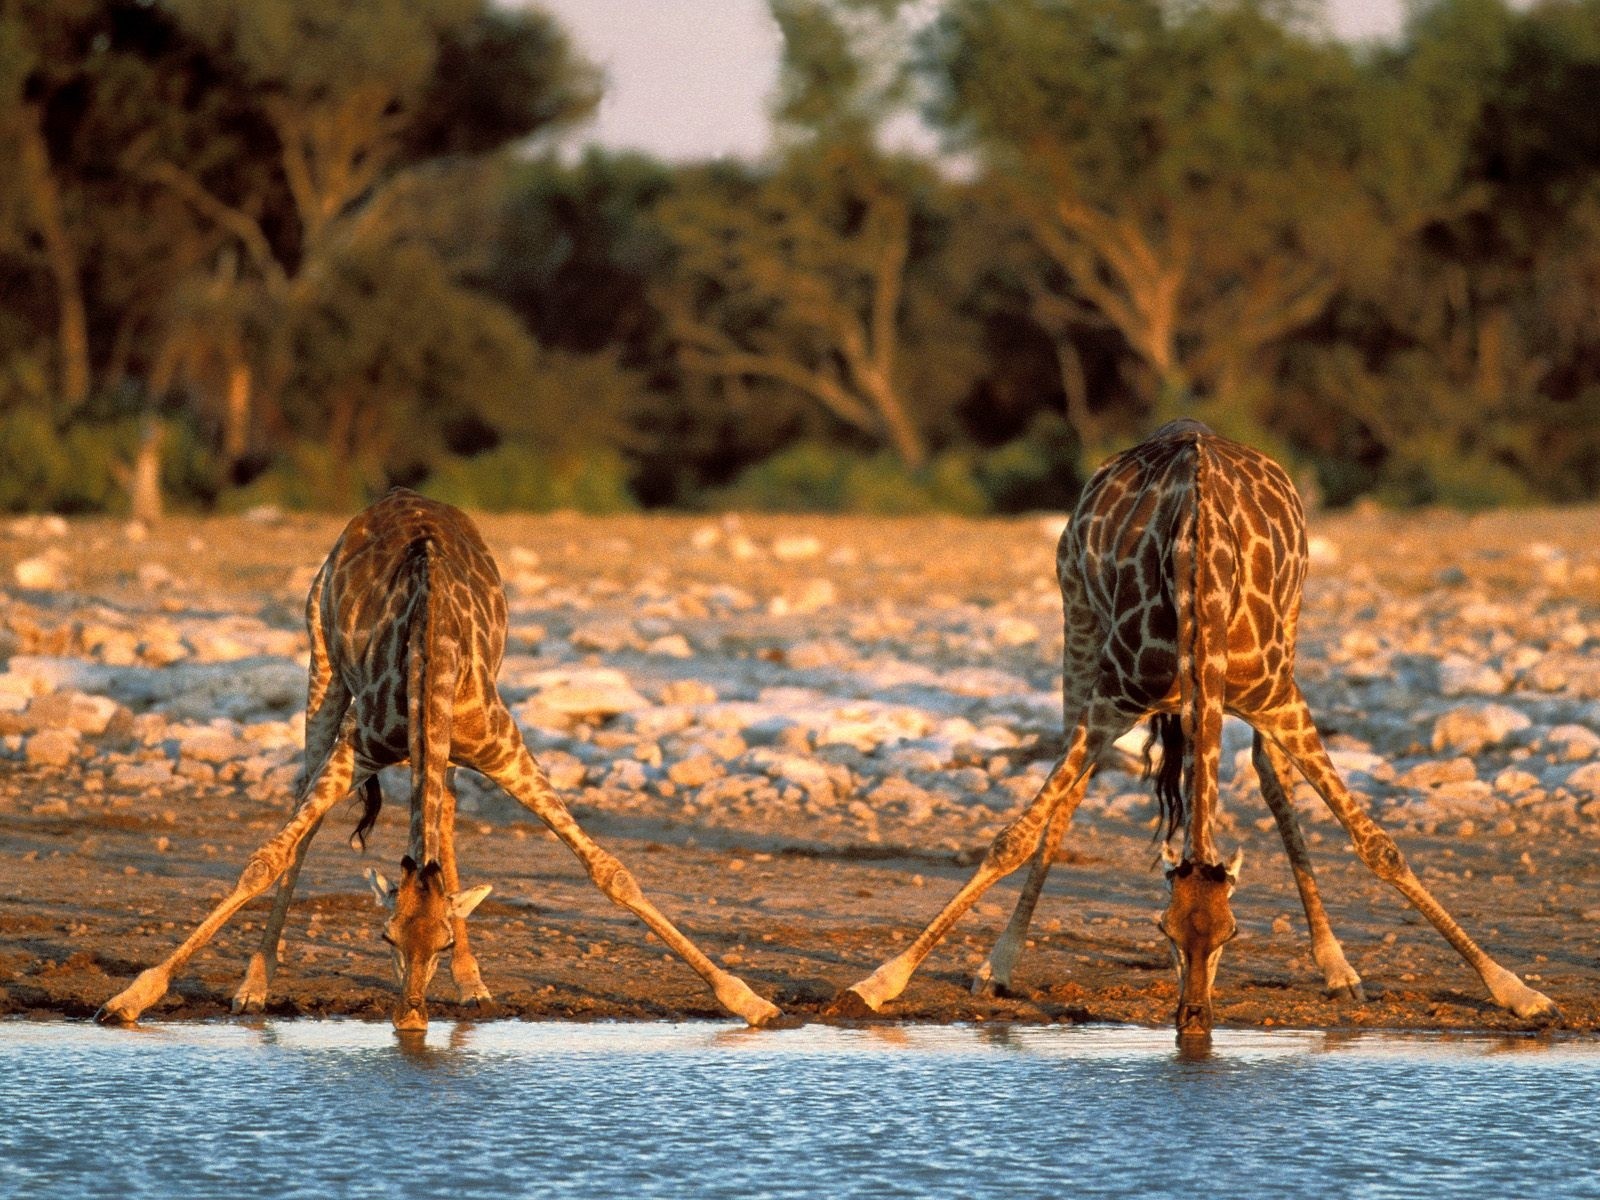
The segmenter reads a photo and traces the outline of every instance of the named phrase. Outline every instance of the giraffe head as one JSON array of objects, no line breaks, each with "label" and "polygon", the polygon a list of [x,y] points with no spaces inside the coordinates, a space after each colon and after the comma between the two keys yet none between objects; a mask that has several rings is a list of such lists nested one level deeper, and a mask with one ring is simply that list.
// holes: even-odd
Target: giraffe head
[{"label": "giraffe head", "polygon": [[427,1027],[426,991],[438,965],[440,955],[454,946],[455,919],[465,919],[491,890],[490,884],[448,893],[439,862],[429,862],[419,869],[410,856],[402,860],[400,882],[394,886],[376,871],[368,871],[368,878],[379,903],[391,912],[382,936],[390,946],[401,993],[391,1016],[398,1032],[418,1032]]},{"label": "giraffe head", "polygon": [[1175,1020],[1179,1037],[1209,1034],[1213,1023],[1211,992],[1223,948],[1237,933],[1237,926],[1228,903],[1238,881],[1243,852],[1238,850],[1226,864],[1206,864],[1179,857],[1165,850],[1170,900],[1158,923],[1171,944],[1180,988]]}]

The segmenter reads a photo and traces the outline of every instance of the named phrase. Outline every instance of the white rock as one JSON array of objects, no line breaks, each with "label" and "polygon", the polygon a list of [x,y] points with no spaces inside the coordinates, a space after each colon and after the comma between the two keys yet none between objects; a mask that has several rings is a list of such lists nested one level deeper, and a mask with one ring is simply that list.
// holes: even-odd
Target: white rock
[{"label": "white rock", "polygon": [[607,717],[650,707],[649,701],[637,692],[623,673],[613,669],[600,668],[545,672],[533,700],[542,707],[565,715]]},{"label": "white rock", "polygon": [[1586,726],[1571,724],[1555,726],[1545,734],[1543,741],[1547,753],[1558,762],[1579,762],[1593,758],[1600,753],[1600,736]]},{"label": "white rock", "polygon": [[677,658],[691,658],[694,652],[688,640],[681,634],[669,634],[655,639],[647,644],[646,651],[651,654]]},{"label": "white rock", "polygon": [[1459,757],[1453,759],[1419,764],[1399,775],[1395,782],[1397,786],[1404,788],[1437,788],[1445,785],[1472,781],[1477,778],[1476,767],[1470,758]]},{"label": "white rock", "polygon": [[14,567],[14,576],[18,586],[26,589],[55,590],[64,586],[65,579],[60,566],[53,555],[40,555],[18,561]]},{"label": "white rock", "polygon": [[1573,770],[1564,780],[1564,786],[1578,797],[1588,799],[1600,797],[1600,763],[1588,763]]},{"label": "white rock", "polygon": [[631,623],[626,621],[611,621],[595,623],[573,629],[568,639],[573,646],[580,649],[597,651],[606,654],[613,654],[634,644],[636,640],[636,633]]},{"label": "white rock", "polygon": [[174,779],[172,764],[164,759],[138,763],[119,763],[112,771],[111,782],[116,788],[139,789],[166,785]]},{"label": "white rock", "polygon": [[817,557],[823,551],[823,545],[816,537],[808,535],[791,535],[776,539],[772,544],[772,554],[778,561],[787,562],[799,561]]},{"label": "white rock", "polygon": [[81,736],[76,730],[68,728],[54,728],[44,730],[27,738],[24,745],[24,756],[31,765],[57,767],[66,765],[77,755],[81,742]]},{"label": "white rock", "polygon": [[1007,616],[996,620],[992,636],[996,646],[1013,647],[1029,644],[1040,640],[1040,631],[1032,621],[1017,617]]},{"label": "white rock", "polygon": [[1527,714],[1503,704],[1481,704],[1457,707],[1441,715],[1433,725],[1431,744],[1434,752],[1451,751],[1472,756],[1489,747],[1500,745],[1513,735],[1530,727],[1532,723]]},{"label": "white rock", "polygon": [[814,613],[831,606],[837,602],[837,589],[830,579],[814,578],[805,583],[798,595],[785,595],[774,597],[768,606],[768,611],[774,616],[801,615]]},{"label": "white rock", "polygon": [[1338,545],[1326,537],[1319,535],[1312,535],[1308,540],[1307,546],[1310,561],[1315,564],[1333,564],[1338,562],[1340,558],[1340,549]]},{"label": "white rock", "polygon": [[1483,695],[1498,695],[1506,690],[1507,682],[1503,675],[1494,668],[1459,654],[1449,654],[1439,664],[1440,691],[1444,696]]},{"label": "white rock", "polygon": [[1516,767],[1507,767],[1496,775],[1493,785],[1497,793],[1510,796],[1519,795],[1539,786],[1540,780],[1538,776]]}]

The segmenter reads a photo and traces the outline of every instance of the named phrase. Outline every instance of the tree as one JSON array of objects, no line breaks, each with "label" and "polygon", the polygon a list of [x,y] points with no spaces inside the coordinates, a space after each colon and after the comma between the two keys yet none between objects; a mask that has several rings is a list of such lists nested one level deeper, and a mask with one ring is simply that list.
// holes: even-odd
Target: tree
[{"label": "tree", "polygon": [[[1239,409],[1258,404],[1271,350],[1322,313],[1341,276],[1342,256],[1371,224],[1372,205],[1354,165],[1359,156],[1358,77],[1345,49],[1298,32],[1292,13],[1265,0],[1188,4],[1159,0],[957,0],[944,8],[923,39],[922,71],[936,96],[928,111],[954,147],[974,155],[1028,229],[1038,257],[1025,282],[1037,320],[1064,343],[1088,320],[1111,326],[1125,342],[1152,423],[1194,408],[1237,428]],[[1091,423],[1080,400],[1071,416],[1079,425]]]}]

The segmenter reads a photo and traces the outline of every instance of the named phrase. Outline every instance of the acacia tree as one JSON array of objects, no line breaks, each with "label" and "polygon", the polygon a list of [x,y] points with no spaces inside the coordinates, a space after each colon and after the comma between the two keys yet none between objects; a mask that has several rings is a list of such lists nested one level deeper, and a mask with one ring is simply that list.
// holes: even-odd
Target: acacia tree
[{"label": "acacia tree", "polygon": [[[232,83],[205,125],[145,138],[124,155],[126,169],[184,202],[224,245],[168,309],[158,378],[179,373],[221,414],[223,457],[236,460],[248,449],[252,424],[283,425],[284,392],[311,376],[339,370],[338,363],[307,364],[293,353],[308,342],[337,357],[338,342],[296,335],[296,325],[324,321],[331,307],[352,303],[351,316],[393,311],[346,287],[358,275],[380,291],[391,284],[366,268],[372,257],[416,242],[440,251],[450,237],[436,213],[461,217],[458,195],[474,191],[462,164],[525,136],[560,126],[588,112],[597,97],[592,69],[573,55],[562,32],[541,12],[505,12],[472,0],[371,0],[331,6],[311,0],[265,0],[245,6],[219,0],[165,0],[181,28],[210,54],[210,77]],[[383,390],[347,372],[348,382],[326,406],[298,404],[300,432],[334,437],[343,453],[375,470],[349,409]],[[382,332],[397,352],[436,333],[390,326]],[[446,302],[416,315],[446,321],[471,307]],[[515,331],[498,320],[491,327],[511,337]]]},{"label": "acacia tree", "polygon": [[927,438],[907,392],[908,289],[919,247],[920,228],[929,225],[939,181],[923,162],[879,148],[878,129],[892,110],[898,81],[895,65],[874,54],[871,43],[894,28],[895,4],[774,0],[772,10],[784,37],[784,58],[774,115],[784,148],[777,168],[727,189],[713,172],[707,186],[687,187],[661,207],[661,219],[677,249],[675,286],[663,297],[686,369],[733,382],[761,380],[790,390],[868,440],[887,445],[911,469],[927,461]]},{"label": "acacia tree", "polygon": [[[1087,319],[1112,327],[1125,342],[1152,422],[1219,398],[1253,403],[1273,348],[1322,313],[1340,278],[1341,259],[1371,225],[1371,200],[1356,170],[1360,132],[1355,65],[1343,47],[1298,33],[1291,13],[1267,0],[1191,4],[1162,0],[956,0],[944,7],[925,35],[920,67],[935,95],[928,112],[956,147],[974,155],[1028,230],[1038,257],[1026,283],[1038,321],[1064,342]],[[1240,404],[1211,414],[1236,423]]]}]

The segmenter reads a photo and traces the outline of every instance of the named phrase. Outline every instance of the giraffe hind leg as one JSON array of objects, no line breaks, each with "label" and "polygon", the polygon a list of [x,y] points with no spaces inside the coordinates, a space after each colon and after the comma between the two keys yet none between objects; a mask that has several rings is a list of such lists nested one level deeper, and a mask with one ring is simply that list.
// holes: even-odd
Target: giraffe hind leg
[{"label": "giraffe hind leg", "polygon": [[[485,1004],[492,1000],[492,994],[482,982],[476,958],[470,947],[466,917],[455,915],[452,919],[455,942],[451,952],[451,972],[460,1003],[471,1005]],[[461,890],[454,841],[456,804],[453,787],[447,786],[441,803],[440,828],[441,867],[446,888],[452,896]]]},{"label": "giraffe hind leg", "polygon": [[1351,837],[1358,855],[1374,874],[1398,890],[1437,930],[1477,973],[1497,1005],[1525,1019],[1559,1018],[1559,1011],[1550,998],[1532,988],[1482,950],[1412,872],[1394,841],[1349,794],[1329,759],[1298,688],[1289,702],[1263,720],[1259,727],[1279,745],[1325,801]]},{"label": "giraffe hind leg", "polygon": [[1328,993],[1337,998],[1364,1001],[1365,995],[1359,975],[1349,964],[1325,912],[1315,880],[1310,857],[1289,793],[1294,777],[1293,766],[1280,748],[1257,731],[1254,738],[1252,757],[1264,799],[1276,822],[1303,905],[1311,937],[1313,958],[1322,972]]}]

